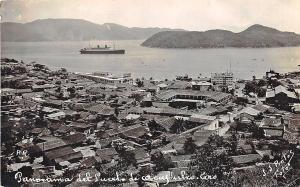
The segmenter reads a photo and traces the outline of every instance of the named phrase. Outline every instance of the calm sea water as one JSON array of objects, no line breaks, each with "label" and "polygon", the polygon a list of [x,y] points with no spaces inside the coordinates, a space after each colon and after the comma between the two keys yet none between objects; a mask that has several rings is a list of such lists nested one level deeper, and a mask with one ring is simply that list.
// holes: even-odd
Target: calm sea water
[{"label": "calm sea water", "polygon": [[[81,48],[88,47],[90,42],[3,42],[1,45],[1,51],[2,57],[14,58],[26,62],[35,61],[46,65],[51,68],[56,69],[63,67],[67,68],[68,71],[81,72],[108,71],[117,74],[128,72],[132,73],[134,77],[153,77],[159,79],[166,78],[173,79],[177,75],[188,74],[194,78],[201,74],[208,77],[213,72],[221,72],[232,71],[237,78],[250,79],[254,74],[258,77],[263,76],[265,72],[271,69],[281,72],[285,72],[297,70],[300,60],[300,47],[277,48],[259,49],[239,49],[235,48],[215,49],[162,49],[148,48],[140,46],[142,40],[127,40],[125,41],[115,41],[117,48],[123,48],[127,51],[125,55],[82,55],[78,52]],[[97,45],[96,41],[91,44]],[[104,42],[108,44],[112,42]]]}]

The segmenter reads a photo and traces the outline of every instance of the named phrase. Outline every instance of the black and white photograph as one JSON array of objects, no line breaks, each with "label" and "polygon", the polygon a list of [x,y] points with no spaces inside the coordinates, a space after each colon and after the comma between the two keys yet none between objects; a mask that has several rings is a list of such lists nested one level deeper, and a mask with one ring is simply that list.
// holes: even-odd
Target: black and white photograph
[{"label": "black and white photograph", "polygon": [[300,0],[0,0],[1,68],[1,181],[0,186],[7,187],[300,187]]}]

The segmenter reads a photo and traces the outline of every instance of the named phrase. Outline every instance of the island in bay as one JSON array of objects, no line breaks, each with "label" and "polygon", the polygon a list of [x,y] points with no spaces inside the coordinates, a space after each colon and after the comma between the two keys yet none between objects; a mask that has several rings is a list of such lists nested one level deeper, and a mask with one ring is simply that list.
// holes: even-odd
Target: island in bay
[{"label": "island in bay", "polygon": [[160,48],[223,48],[227,47],[246,48],[260,48],[277,47],[281,47],[300,46],[300,35],[293,32],[283,32],[276,29],[257,24],[251,26],[242,32],[236,33],[230,31],[224,30],[209,30],[204,32],[192,31],[165,31],[157,33],[152,36],[142,43],[142,46]]}]

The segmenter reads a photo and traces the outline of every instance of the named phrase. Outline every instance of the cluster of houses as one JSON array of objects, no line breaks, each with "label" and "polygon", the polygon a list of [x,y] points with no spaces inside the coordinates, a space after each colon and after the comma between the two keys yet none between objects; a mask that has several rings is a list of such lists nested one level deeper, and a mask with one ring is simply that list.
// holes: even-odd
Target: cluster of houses
[{"label": "cluster of houses", "polygon": [[[108,178],[115,170],[135,176],[140,176],[142,171],[151,171],[151,175],[158,177],[162,176],[181,175],[182,171],[188,172],[191,163],[195,157],[196,152],[187,151],[186,146],[189,140],[197,147],[204,145],[211,136],[221,136],[228,142],[237,144],[235,150],[228,155],[234,161],[234,170],[243,173],[257,169],[259,164],[271,163],[280,155],[292,150],[295,154],[293,158],[297,164],[293,165],[295,176],[299,175],[299,135],[300,126],[299,101],[300,75],[294,72],[286,75],[273,74],[268,73],[263,79],[267,83],[261,86],[266,92],[264,97],[258,97],[256,92],[245,93],[247,81],[234,82],[232,73],[212,74],[212,80],[206,78],[171,80],[150,80],[142,79],[134,80],[129,73],[122,76],[113,76],[109,73],[101,72],[90,74],[74,73],[68,72],[64,69],[52,70],[43,65],[35,63],[25,63],[10,59],[1,59],[1,163],[2,183],[9,185],[18,183],[14,180],[15,174],[20,171],[25,172],[27,177],[38,178],[57,178],[71,176],[75,178],[64,186],[88,186],[94,184],[93,180],[84,182],[75,180],[86,173],[94,173],[99,172]],[[159,186],[165,184],[165,180],[156,180],[146,179],[142,185],[147,186]],[[30,181],[29,186],[56,186],[52,182]],[[118,184],[122,186],[142,186],[138,181],[127,181]],[[171,185],[184,185],[186,181],[182,180],[169,181]],[[228,152],[225,147],[219,146],[217,152]],[[236,137],[236,142],[232,142],[232,136]],[[161,157],[162,164],[156,160]],[[273,86],[275,80],[279,85]],[[256,83],[261,80],[251,80]]]}]

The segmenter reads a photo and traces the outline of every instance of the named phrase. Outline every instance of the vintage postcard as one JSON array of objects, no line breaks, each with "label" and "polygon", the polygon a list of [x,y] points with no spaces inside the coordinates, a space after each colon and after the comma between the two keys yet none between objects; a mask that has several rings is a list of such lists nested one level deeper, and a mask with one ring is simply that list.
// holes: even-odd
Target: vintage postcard
[{"label": "vintage postcard", "polygon": [[99,0],[0,0],[1,20],[1,186],[15,187],[79,187],[113,186],[124,187],[265,187],[279,186],[300,187],[300,0]]}]

